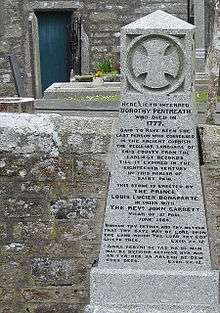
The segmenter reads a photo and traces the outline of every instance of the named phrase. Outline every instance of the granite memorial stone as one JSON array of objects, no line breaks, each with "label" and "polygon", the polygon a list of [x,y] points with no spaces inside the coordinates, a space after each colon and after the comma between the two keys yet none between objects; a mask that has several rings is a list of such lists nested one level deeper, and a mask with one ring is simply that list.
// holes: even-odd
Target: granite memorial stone
[{"label": "granite memorial stone", "polygon": [[124,80],[118,127],[115,137],[111,177],[98,266],[91,270],[91,293],[90,304],[87,308],[88,312],[103,313],[124,312],[175,313],[190,312],[196,313],[219,312],[218,272],[212,270],[199,162],[196,132],[196,107],[194,103],[194,26],[187,23],[162,11],[158,11],[122,28],[122,68]]}]

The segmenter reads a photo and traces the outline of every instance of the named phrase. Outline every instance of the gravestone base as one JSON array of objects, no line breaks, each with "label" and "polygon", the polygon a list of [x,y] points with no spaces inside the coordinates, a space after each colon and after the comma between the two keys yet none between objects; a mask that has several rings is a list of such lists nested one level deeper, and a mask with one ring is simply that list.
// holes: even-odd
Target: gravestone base
[{"label": "gravestone base", "polygon": [[91,273],[91,305],[88,309],[88,312],[95,313],[154,313],[194,313],[219,312],[218,303],[218,271],[168,271],[148,270],[116,269],[94,268]]}]

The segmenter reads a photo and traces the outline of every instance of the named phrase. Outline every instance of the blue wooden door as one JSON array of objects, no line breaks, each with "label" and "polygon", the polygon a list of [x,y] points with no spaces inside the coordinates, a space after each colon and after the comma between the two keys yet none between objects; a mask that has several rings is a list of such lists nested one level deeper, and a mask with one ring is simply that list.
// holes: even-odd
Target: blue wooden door
[{"label": "blue wooden door", "polygon": [[38,19],[39,35],[40,56],[42,89],[43,91],[53,83],[56,82],[66,82],[70,80],[70,60],[71,56],[70,49],[70,34],[71,14],[68,12],[52,12],[40,12],[36,14]]}]

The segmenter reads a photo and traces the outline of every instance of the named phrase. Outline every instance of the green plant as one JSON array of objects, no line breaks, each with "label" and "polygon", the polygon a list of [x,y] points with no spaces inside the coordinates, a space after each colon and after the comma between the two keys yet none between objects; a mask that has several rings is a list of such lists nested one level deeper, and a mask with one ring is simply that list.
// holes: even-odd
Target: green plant
[{"label": "green plant", "polygon": [[97,63],[96,67],[98,71],[101,71],[103,73],[109,73],[113,70],[113,66],[112,61],[111,59],[103,59],[105,60],[98,62],[100,63]]},{"label": "green plant", "polygon": [[[208,100],[208,91],[205,90],[203,91],[196,92],[196,102],[199,103],[206,103]],[[220,102],[220,96],[217,96],[217,101]]]},{"label": "green plant", "polygon": [[104,74],[108,74],[110,73],[117,74],[119,71],[117,64],[110,58],[106,58],[96,64],[96,68],[98,72],[99,71]]}]

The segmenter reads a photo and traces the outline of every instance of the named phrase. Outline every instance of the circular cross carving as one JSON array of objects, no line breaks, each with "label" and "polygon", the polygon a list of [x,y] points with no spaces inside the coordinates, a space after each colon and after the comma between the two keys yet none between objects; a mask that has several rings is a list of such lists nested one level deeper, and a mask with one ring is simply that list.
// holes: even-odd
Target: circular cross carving
[{"label": "circular cross carving", "polygon": [[166,35],[151,34],[153,35],[145,35],[135,38],[128,47],[127,62],[127,77],[129,82],[133,88],[143,93],[150,93],[154,92],[165,93],[169,93],[175,91],[183,82],[185,74],[183,70],[184,56],[184,51],[179,42],[176,38]]}]

